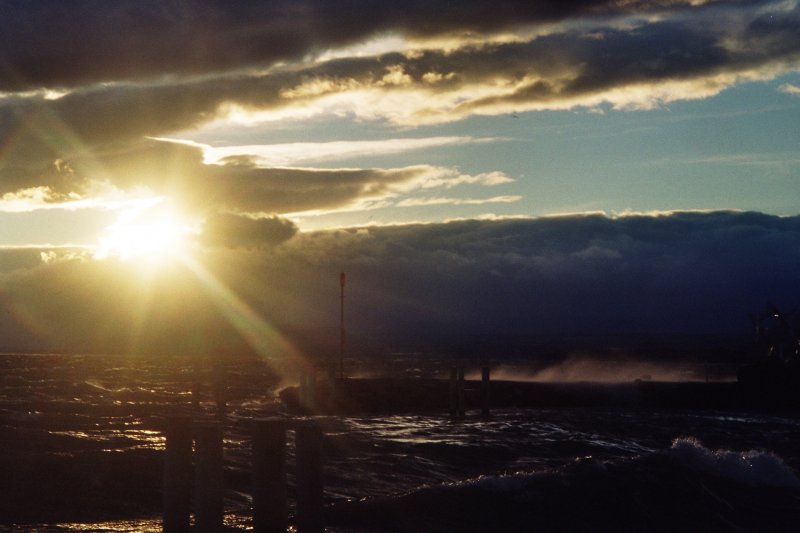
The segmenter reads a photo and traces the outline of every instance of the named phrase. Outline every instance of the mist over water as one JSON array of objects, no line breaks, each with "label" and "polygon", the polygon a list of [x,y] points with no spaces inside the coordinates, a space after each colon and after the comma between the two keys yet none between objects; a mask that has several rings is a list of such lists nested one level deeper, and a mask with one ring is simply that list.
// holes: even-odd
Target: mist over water
[{"label": "mist over water", "polygon": [[[491,379],[496,380],[561,383],[590,382],[599,383],[629,383],[637,380],[648,381],[673,382],[704,381],[735,381],[735,374],[728,368],[698,364],[671,362],[663,363],[648,361],[601,359],[595,356],[581,355],[573,355],[561,361],[539,368],[522,364],[499,364],[491,367]],[[466,374],[466,379],[481,380],[481,372],[474,370]]]}]

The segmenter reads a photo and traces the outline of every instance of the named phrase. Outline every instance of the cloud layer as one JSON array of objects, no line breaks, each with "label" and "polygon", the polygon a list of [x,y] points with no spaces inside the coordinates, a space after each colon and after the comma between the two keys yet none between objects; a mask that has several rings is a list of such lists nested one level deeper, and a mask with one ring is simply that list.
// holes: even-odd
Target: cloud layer
[{"label": "cloud layer", "polygon": [[109,2],[82,0],[65,4],[56,0],[49,0],[25,5],[5,4],[0,25],[3,71],[1,90],[22,90],[43,87],[66,87],[121,80],[156,79],[177,74],[185,76],[271,65],[281,61],[296,60],[311,54],[364,40],[372,35],[389,32],[425,37],[472,32],[494,32],[521,25],[556,21],[571,17],[604,15],[618,13],[651,13],[697,3],[678,0],[642,0],[623,3],[606,0],[573,2],[504,0],[490,6],[480,1],[459,2],[458,10],[440,2],[408,1],[389,5],[363,0],[343,4],[334,1],[284,0],[254,3],[205,0],[188,3],[176,1],[132,0]]},{"label": "cloud layer", "polygon": [[[467,342],[576,342],[587,339],[610,345],[634,340],[752,338],[747,314],[762,309],[767,301],[789,310],[800,300],[796,269],[800,256],[800,220],[752,213],[718,212],[620,216],[586,215],[526,220],[474,221],[295,234],[278,220],[243,223],[234,217],[217,221],[217,227],[244,245],[237,249],[208,248],[203,258],[209,273],[266,323],[290,330],[335,331],[338,321],[338,272],[347,271],[348,330],[354,339],[380,340],[385,345],[399,344],[453,348]],[[4,310],[0,328],[7,349],[16,342],[40,348],[111,350],[117,338],[129,339],[126,347],[189,346],[199,350],[247,350],[247,344],[231,325],[231,316],[222,312],[207,283],[187,273],[148,282],[131,265],[73,259],[34,264],[33,252],[4,252],[0,292]],[[195,345],[197,332],[203,331],[209,344],[202,348]],[[328,347],[333,350],[337,337],[331,332]],[[180,312],[191,307],[191,317]]]},{"label": "cloud layer", "polygon": [[[171,136],[221,120],[252,122],[344,115],[408,127],[461,120],[469,116],[579,107],[650,108],[676,100],[708,97],[742,81],[770,79],[800,66],[800,10],[796,2],[707,1],[561,2],[466,2],[453,11],[435,2],[404,2],[400,4],[316,2],[97,2],[86,0],[72,3],[44,2],[6,7],[0,25],[4,97],[0,99],[0,194],[41,187],[53,202],[87,195],[87,183],[105,182],[124,188],[146,185],[162,192],[174,186],[164,172],[185,164],[173,146],[155,148],[144,138]],[[263,150],[227,147],[221,153],[235,154],[213,167],[191,162],[201,176],[188,194],[220,190],[220,210],[279,213],[374,205],[374,199],[420,171],[413,169],[331,171],[275,168],[288,166],[263,155]],[[387,152],[469,141],[443,137],[438,139],[352,142],[350,146],[309,145],[305,164],[329,160],[357,146]],[[289,145],[271,151],[291,166],[304,160]],[[370,48],[370,40],[394,35],[399,46]],[[306,192],[302,202],[286,187],[290,182]],[[149,167],[149,174],[126,172],[125,166]],[[330,194],[319,194],[322,182]]]}]

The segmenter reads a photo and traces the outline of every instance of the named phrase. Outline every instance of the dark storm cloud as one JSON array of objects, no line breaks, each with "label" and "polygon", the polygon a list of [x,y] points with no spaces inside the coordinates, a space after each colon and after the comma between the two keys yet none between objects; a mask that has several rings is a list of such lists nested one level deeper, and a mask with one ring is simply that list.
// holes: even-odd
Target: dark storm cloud
[{"label": "dark storm cloud", "polygon": [[429,177],[438,178],[439,168],[424,166],[418,166],[393,169],[328,169],[264,168],[255,165],[247,158],[227,158],[220,164],[204,164],[200,148],[179,143],[147,140],[96,151],[90,156],[69,161],[74,183],[85,181],[87,176],[97,173],[120,187],[147,186],[157,193],[179,198],[195,210],[203,212],[228,211],[256,214],[289,213],[303,211],[344,209],[390,198],[407,188],[419,187]]},{"label": "dark storm cloud", "polygon": [[[401,89],[411,86],[424,87],[434,94],[463,91],[462,103],[451,109],[437,108],[432,104],[417,111],[419,115],[439,113],[441,120],[452,120],[474,112],[493,114],[492,107],[503,104],[525,108],[570,107],[577,104],[598,103],[608,99],[620,104],[644,105],[662,100],[704,97],[730,86],[737,77],[770,77],[772,69],[794,69],[800,62],[800,8],[757,17],[747,24],[711,10],[694,18],[679,18],[644,24],[631,28],[598,28],[594,31],[567,31],[535,38],[527,42],[470,46],[447,52],[431,50],[407,57],[400,54],[387,54],[375,60],[345,59],[329,63],[303,74],[310,80],[329,82],[331,92],[337,92],[347,79],[370,85],[364,80],[379,80],[394,68],[407,78]],[[518,87],[509,93],[504,86],[493,95],[473,99],[467,90],[472,86],[487,86],[499,79]],[[686,82],[686,87],[665,92],[661,87],[668,82]],[[640,102],[636,93],[649,86],[652,94]],[[636,89],[628,98],[623,91],[630,87]],[[309,101],[320,96],[314,92]]]},{"label": "dark storm cloud", "polygon": [[163,85],[143,87],[131,85],[115,86],[74,92],[54,101],[40,97],[0,101],[0,135],[6,148],[4,162],[6,166],[39,163],[43,160],[79,155],[90,151],[98,146],[130,141],[175,131],[197,125],[215,117],[218,106],[227,101],[237,101],[268,106],[271,92],[262,79],[254,78],[246,80],[210,81],[201,84]]},{"label": "dark storm cloud", "polygon": [[22,269],[26,269],[35,267],[41,264],[42,260],[41,255],[41,251],[36,249],[22,248],[0,248],[0,275],[10,272]]},{"label": "dark storm cloud", "polygon": [[[308,0],[274,0],[261,2],[129,0],[105,1],[99,0],[19,2],[8,0],[0,3],[0,90],[22,90],[43,87],[77,86],[93,82],[147,78],[226,71],[249,66],[267,66],[277,61],[294,60],[314,52],[359,41],[372,35],[392,31],[420,36],[428,36],[467,31],[478,33],[590,14],[631,13],[687,7],[690,1],[648,0],[621,2],[606,0],[585,0],[576,2],[507,0],[489,3],[479,0],[469,0],[456,3],[431,1],[379,2],[364,0],[348,2]],[[740,4],[748,2],[719,2],[725,4]]]},{"label": "dark storm cloud", "polygon": [[[675,338],[681,334],[705,339],[734,338],[749,342],[753,334],[746,314],[762,309],[768,300],[787,310],[800,303],[800,282],[795,272],[800,261],[800,217],[777,217],[756,213],[714,212],[612,218],[594,215],[527,220],[477,221],[296,234],[277,246],[207,250],[202,259],[209,271],[270,324],[321,328],[338,326],[339,271],[347,271],[348,333],[355,338],[370,338],[387,342],[457,344],[472,339],[514,341],[543,339],[568,343],[588,338],[615,345],[633,338]],[[86,345],[94,337],[106,349],[131,336],[135,310],[148,325],[138,342],[140,346],[169,346],[168,336],[181,346],[192,346],[199,327],[221,344],[237,336],[215,308],[204,285],[186,273],[156,281],[159,287],[147,287],[146,280],[128,271],[135,267],[94,261],[55,261],[13,276],[0,274],[0,301],[17,314],[0,316],[3,342],[13,344],[15,337],[8,323],[26,317],[27,329],[62,350]],[[237,220],[227,226],[241,229],[244,236],[265,232],[271,240],[281,221],[275,220],[247,227]],[[151,311],[141,300],[149,294]]]},{"label": "dark storm cloud", "polygon": [[[81,353],[91,352],[112,353],[210,353],[201,351],[218,349],[232,333],[232,328],[226,323],[210,320],[213,311],[206,296],[198,290],[199,284],[181,271],[181,276],[171,275],[162,267],[161,277],[143,276],[139,265],[109,261],[90,261],[77,258],[63,258],[0,276],[0,342],[5,349],[26,351],[35,350]],[[208,346],[204,344],[202,337],[209,338]],[[187,317],[187,310],[191,310],[191,322]]]},{"label": "dark storm cloud", "polygon": [[271,212],[286,213],[316,210],[327,211],[355,206],[359,201],[380,200],[392,195],[395,187],[424,177],[427,167],[417,167],[394,169],[318,170],[271,168],[267,169],[246,165],[241,167],[226,166],[218,172],[225,176],[213,182],[212,188],[219,192],[220,203],[225,207],[247,212]]},{"label": "dark storm cloud", "polygon": [[[782,218],[754,213],[721,212],[717,213],[678,213],[667,216],[628,216],[614,219],[599,215],[508,221],[474,221],[298,236],[285,247],[299,264],[312,264],[312,272],[330,282],[330,273],[342,268],[348,271],[352,321],[368,331],[382,331],[397,338],[413,330],[415,335],[456,339],[467,331],[479,337],[573,339],[589,336],[611,341],[638,334],[747,337],[750,333],[747,313],[762,308],[768,299],[790,308],[800,302],[800,283],[794,273],[800,257],[800,217]],[[325,285],[303,279],[302,283],[317,284],[316,290],[324,291]],[[298,274],[302,268],[281,268]]]},{"label": "dark storm cloud", "polygon": [[276,245],[289,239],[297,232],[296,226],[288,221],[275,216],[259,218],[255,218],[227,213],[220,213],[209,216],[205,221],[202,235],[204,242],[212,245],[228,247],[262,248]]}]

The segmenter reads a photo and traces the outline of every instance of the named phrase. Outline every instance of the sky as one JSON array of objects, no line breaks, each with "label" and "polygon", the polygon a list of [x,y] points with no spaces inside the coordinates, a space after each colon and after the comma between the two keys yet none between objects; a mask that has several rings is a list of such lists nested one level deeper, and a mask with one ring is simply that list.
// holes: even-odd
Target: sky
[{"label": "sky", "polygon": [[46,351],[303,353],[300,331],[335,331],[339,320],[339,271],[347,271],[348,333],[375,342],[459,346],[477,337],[487,342],[595,338],[607,344],[625,338],[735,335],[753,330],[745,316],[771,302],[789,309],[800,304],[800,128],[800,7],[797,1],[674,0],[496,1],[266,1],[44,0],[0,3],[0,350]]}]

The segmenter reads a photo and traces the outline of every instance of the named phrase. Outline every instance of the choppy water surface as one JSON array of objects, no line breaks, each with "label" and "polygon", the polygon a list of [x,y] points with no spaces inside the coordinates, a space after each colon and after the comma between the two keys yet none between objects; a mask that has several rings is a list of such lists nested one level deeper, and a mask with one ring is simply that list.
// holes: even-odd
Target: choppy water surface
[{"label": "choppy water surface", "polygon": [[[685,527],[672,512],[680,505],[687,516],[707,529],[725,530],[725,523],[753,531],[766,524],[773,530],[790,530],[800,516],[800,421],[793,417],[752,413],[602,409],[510,409],[494,411],[489,419],[472,412],[464,420],[452,421],[444,413],[380,416],[316,417],[324,427],[325,497],[330,506],[330,521],[340,530],[483,530],[520,528],[535,510],[539,529],[592,530],[599,522],[619,530]],[[0,486],[5,497],[0,502],[0,524],[63,530],[159,530],[163,417],[179,413],[214,416],[212,365],[183,358],[146,358],[46,355],[0,355]],[[229,410],[225,416],[226,504],[230,526],[249,528],[250,419],[267,415],[286,416],[274,395],[282,380],[265,362],[232,359],[226,365]],[[191,386],[196,379],[205,384],[201,409],[191,410]],[[289,434],[289,481],[293,482],[293,443]],[[591,504],[572,505],[586,498],[596,502]]]}]

